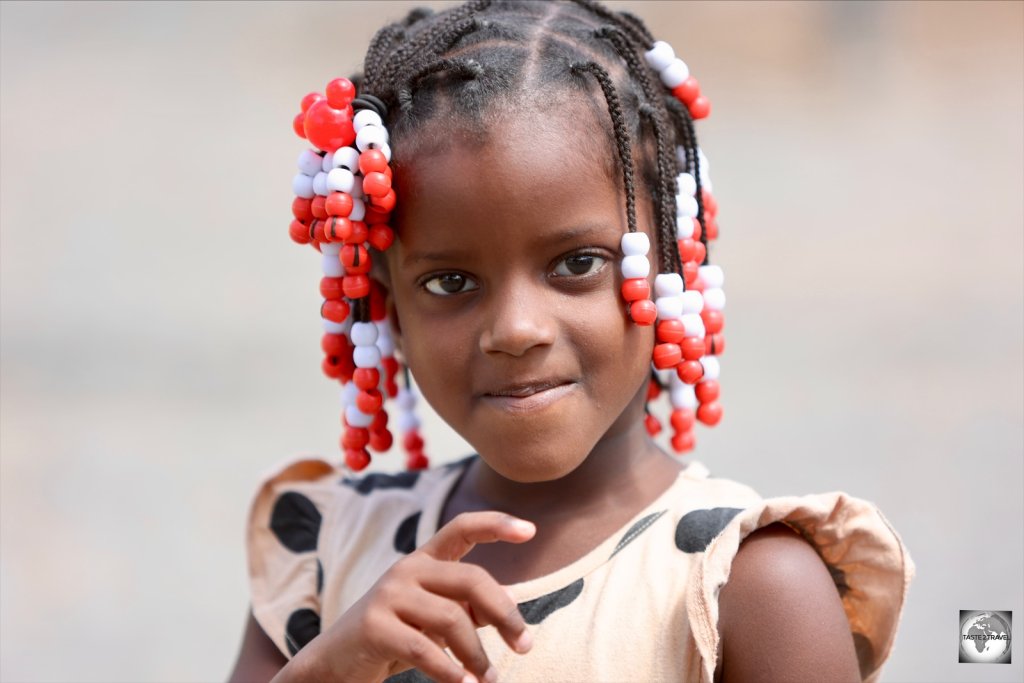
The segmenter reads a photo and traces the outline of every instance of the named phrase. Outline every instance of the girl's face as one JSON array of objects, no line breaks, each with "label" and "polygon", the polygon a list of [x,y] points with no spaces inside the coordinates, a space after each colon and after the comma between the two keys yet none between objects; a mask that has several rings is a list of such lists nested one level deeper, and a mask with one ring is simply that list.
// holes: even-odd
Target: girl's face
[{"label": "girl's face", "polygon": [[[590,111],[578,106],[576,111],[539,112],[490,126],[486,141],[477,145],[441,139],[433,149],[403,160],[396,178],[400,209],[396,224],[400,238],[387,254],[402,351],[423,395],[437,411],[502,476],[522,483],[554,480],[574,471],[601,441],[622,449],[636,442],[621,437],[642,432],[642,411],[654,339],[653,328],[636,326],[627,318],[620,290],[620,239],[627,230],[621,174],[612,179],[605,154],[616,154],[605,142],[606,134]],[[647,201],[638,201],[638,225],[651,225]]]}]

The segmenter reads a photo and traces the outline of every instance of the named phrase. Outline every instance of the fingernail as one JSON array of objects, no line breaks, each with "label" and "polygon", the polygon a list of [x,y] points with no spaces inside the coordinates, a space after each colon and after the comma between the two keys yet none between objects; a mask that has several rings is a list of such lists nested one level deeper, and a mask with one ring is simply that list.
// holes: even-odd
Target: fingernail
[{"label": "fingernail", "polygon": [[516,640],[514,646],[515,651],[521,654],[528,652],[532,646],[532,637],[528,631],[524,630]]},{"label": "fingernail", "polygon": [[497,683],[498,677],[497,672],[493,666],[490,666],[483,676],[483,683]]},{"label": "fingernail", "polygon": [[511,526],[518,532],[525,533],[533,533],[535,530],[535,525],[530,522],[520,519],[512,518],[510,521]]},{"label": "fingernail", "polygon": [[476,677],[471,674],[467,673],[463,678],[461,683],[478,683]]}]

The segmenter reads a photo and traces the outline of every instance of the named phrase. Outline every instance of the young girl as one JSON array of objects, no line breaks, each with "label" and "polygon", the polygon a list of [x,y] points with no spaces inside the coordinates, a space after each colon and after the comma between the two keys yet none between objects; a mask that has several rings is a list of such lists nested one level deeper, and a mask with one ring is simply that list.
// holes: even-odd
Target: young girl
[{"label": "young girl", "polygon": [[[670,46],[656,41],[638,19],[588,2],[475,2],[437,14],[420,10],[376,33],[359,79],[338,79],[303,99],[294,127],[315,148],[300,156],[291,237],[321,252],[324,373],[342,383],[344,467],[309,459],[291,463],[266,480],[256,497],[247,530],[253,607],[232,681],[631,681],[874,680],[889,653],[912,567],[897,535],[872,505],[838,494],[763,500],[746,486],[710,477],[703,467],[664,453],[650,437],[661,427],[648,410],[662,387],[669,393],[674,450],[692,449],[694,420],[713,426],[720,418],[718,356],[724,349],[722,271],[708,261],[707,244],[718,234],[707,163],[695,140],[693,121],[709,114],[709,103]],[[409,375],[422,395],[479,454],[443,468],[427,469]],[[371,455],[390,448],[397,430],[409,455],[405,474],[354,477]],[[402,414],[390,422],[381,404],[394,396]]]}]

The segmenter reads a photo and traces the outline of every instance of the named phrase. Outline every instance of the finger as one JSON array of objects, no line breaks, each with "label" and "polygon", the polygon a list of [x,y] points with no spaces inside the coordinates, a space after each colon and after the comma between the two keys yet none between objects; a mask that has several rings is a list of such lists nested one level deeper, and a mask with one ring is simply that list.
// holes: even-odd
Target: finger
[{"label": "finger", "polygon": [[511,649],[522,654],[530,649],[531,641],[525,622],[516,604],[507,591],[484,569],[475,565],[444,562],[428,559],[427,570],[420,574],[421,585],[427,591],[466,603],[470,609],[470,615],[479,626],[494,625]]},{"label": "finger", "polygon": [[406,623],[423,631],[428,638],[441,637],[465,669],[481,680],[491,680],[495,678],[494,674],[487,676],[491,664],[476,632],[476,628],[465,609],[458,603],[444,597],[428,593],[419,593],[414,600],[395,609],[395,613]]},{"label": "finger", "polygon": [[530,540],[536,532],[535,526],[531,523],[501,512],[484,511],[460,514],[439,530],[420,550],[433,558],[448,561],[456,561],[462,558],[478,543],[490,543],[500,541],[515,543],[520,543]]},{"label": "finger", "polygon": [[478,679],[467,671],[458,663],[454,661],[428,637],[415,628],[399,621],[394,634],[394,643],[392,647],[392,655],[397,659],[416,668],[431,679],[443,683],[477,683]]}]

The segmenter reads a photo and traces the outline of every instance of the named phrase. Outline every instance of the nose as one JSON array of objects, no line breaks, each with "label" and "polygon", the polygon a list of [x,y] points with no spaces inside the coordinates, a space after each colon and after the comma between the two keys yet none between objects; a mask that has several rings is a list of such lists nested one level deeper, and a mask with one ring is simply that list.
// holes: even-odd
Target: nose
[{"label": "nose", "polygon": [[535,347],[551,346],[555,340],[557,326],[552,305],[545,293],[544,284],[529,282],[508,282],[496,291],[488,300],[484,327],[480,337],[480,349],[486,354],[503,354],[516,357],[522,356]]}]

